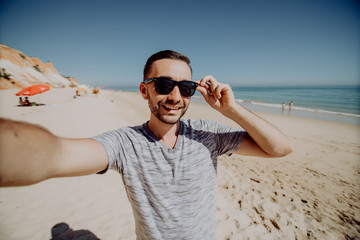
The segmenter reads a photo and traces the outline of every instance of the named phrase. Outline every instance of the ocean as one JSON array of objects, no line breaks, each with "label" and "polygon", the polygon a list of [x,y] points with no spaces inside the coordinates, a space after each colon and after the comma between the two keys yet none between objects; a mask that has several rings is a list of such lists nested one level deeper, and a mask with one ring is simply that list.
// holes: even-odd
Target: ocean
[{"label": "ocean", "polygon": [[[242,87],[232,86],[235,97],[240,104],[252,111],[258,111],[295,116],[347,123],[356,124],[360,124],[360,85],[352,86],[290,86],[250,87]],[[138,87],[110,87],[113,90],[138,91]],[[203,102],[201,95],[198,91],[191,99],[195,102]],[[289,111],[289,103],[293,101],[293,108]],[[286,106],[282,111],[282,102]]]}]

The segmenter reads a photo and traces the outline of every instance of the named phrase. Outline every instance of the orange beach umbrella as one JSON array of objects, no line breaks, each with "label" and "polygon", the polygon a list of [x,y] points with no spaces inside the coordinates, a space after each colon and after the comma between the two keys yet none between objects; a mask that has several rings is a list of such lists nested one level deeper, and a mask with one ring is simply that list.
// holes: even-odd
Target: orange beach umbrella
[{"label": "orange beach umbrella", "polygon": [[50,87],[47,85],[32,85],[34,86],[30,86],[23,89],[17,93],[16,92],[16,96],[32,96],[36,94],[37,94],[50,90]]}]

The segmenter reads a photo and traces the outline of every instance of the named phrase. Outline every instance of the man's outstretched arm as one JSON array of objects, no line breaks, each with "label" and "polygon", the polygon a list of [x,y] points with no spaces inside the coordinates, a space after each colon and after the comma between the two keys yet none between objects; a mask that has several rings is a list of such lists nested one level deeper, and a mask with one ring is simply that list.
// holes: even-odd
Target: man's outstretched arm
[{"label": "man's outstretched arm", "polygon": [[293,150],[293,145],[285,135],[281,131],[265,120],[244,108],[235,101],[234,95],[229,85],[217,82],[212,76],[205,76],[199,83],[198,92],[199,90],[210,106],[220,112],[225,116],[231,119],[240,125],[249,134],[244,138],[240,147],[236,152],[237,154],[253,156],[268,157],[281,157],[290,154]]},{"label": "man's outstretched arm", "polygon": [[57,177],[77,176],[90,174],[98,172],[106,168],[108,163],[106,153],[103,147],[93,139],[70,139],[58,137],[47,130],[39,126],[27,123],[3,119],[0,119],[0,186],[17,186],[33,184],[50,178]]}]

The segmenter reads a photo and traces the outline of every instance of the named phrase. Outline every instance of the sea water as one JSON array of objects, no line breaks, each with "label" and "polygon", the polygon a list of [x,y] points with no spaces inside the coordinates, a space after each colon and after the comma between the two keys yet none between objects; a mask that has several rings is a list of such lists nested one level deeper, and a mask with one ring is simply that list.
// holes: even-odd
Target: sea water
[{"label": "sea water", "polygon": [[[355,124],[360,124],[360,85],[353,85],[351,86],[283,86],[255,87],[231,86],[235,97],[240,104],[252,111],[258,111],[295,116],[311,118]],[[112,87],[111,89],[115,90],[138,91],[138,87]],[[204,102],[200,93],[196,93],[193,97],[193,101],[198,102]],[[293,105],[290,112],[289,105],[293,101]]]},{"label": "sea water", "polygon": [[[261,87],[233,87],[233,91],[236,99],[242,104],[247,106],[251,109],[268,112],[281,112],[289,115],[314,118],[322,120],[326,120],[360,124],[360,85],[354,86],[311,86]],[[291,111],[289,110],[289,102],[294,102]],[[282,109],[283,102],[285,106],[284,111]]]}]

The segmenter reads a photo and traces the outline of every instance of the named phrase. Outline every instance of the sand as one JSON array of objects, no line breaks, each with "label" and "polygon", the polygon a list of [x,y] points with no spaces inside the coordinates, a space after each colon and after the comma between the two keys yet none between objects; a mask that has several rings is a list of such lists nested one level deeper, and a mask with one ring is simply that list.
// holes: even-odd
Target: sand
[{"label": "sand", "polygon": [[[267,159],[234,155],[220,157],[218,166],[217,191],[215,211],[216,220],[216,239],[360,239],[360,130],[359,125],[346,124],[264,113],[256,113],[282,130],[291,140],[295,146],[295,151],[290,155],[283,158]],[[91,232],[100,239],[135,239],[134,221],[131,208],[120,175],[114,171],[110,171],[104,175],[92,175],[79,177],[52,179],[27,187],[0,188],[0,239],[50,239],[53,226],[60,223],[67,223],[74,233]],[[29,100],[47,104],[39,107],[16,107],[18,99],[14,94],[16,90],[0,90],[0,116],[40,124],[59,136],[70,137],[91,137],[104,131],[128,125],[138,125],[148,120],[149,112],[147,104],[138,93],[103,90],[98,96],[91,95],[74,98],[74,89],[52,89],[45,93],[31,97]],[[192,103],[184,118],[202,118],[216,120],[232,126],[237,125],[206,105]]]}]

